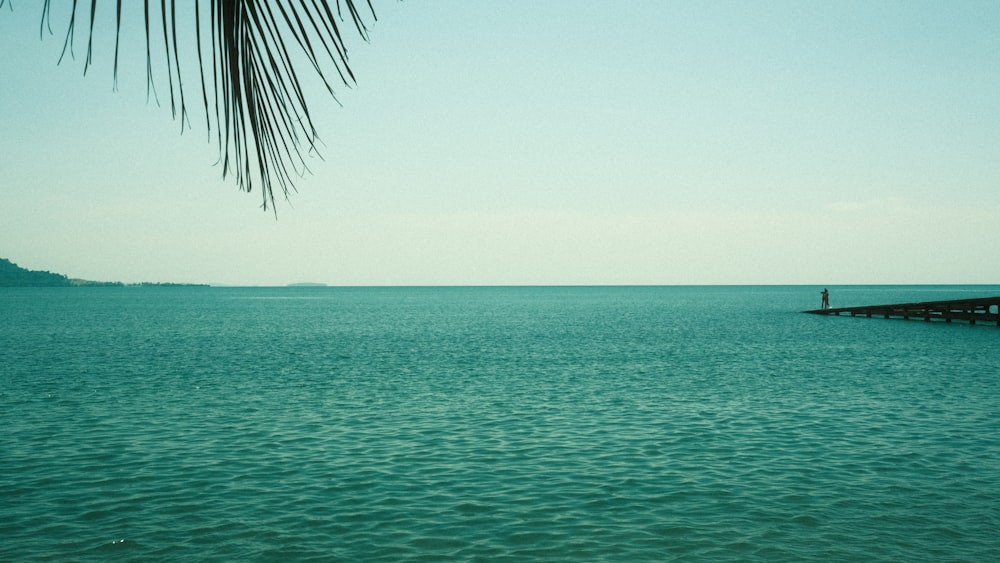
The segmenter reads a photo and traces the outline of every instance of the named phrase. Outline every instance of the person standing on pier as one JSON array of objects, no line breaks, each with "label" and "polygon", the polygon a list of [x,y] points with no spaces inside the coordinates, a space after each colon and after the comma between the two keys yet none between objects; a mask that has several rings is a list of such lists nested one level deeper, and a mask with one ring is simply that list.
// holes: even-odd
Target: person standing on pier
[{"label": "person standing on pier", "polygon": [[821,294],[821,309],[830,309],[829,298],[829,293],[825,287]]}]

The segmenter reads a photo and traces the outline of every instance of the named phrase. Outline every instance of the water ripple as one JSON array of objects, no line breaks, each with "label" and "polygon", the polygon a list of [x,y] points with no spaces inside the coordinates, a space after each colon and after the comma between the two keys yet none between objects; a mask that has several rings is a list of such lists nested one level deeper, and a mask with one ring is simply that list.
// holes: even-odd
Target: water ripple
[{"label": "water ripple", "polygon": [[[864,333],[816,320],[730,307],[726,322],[681,293],[582,293],[568,300],[549,293],[471,296],[458,291],[411,300],[405,293],[329,294],[322,299],[220,299],[226,292],[146,299],[125,292],[99,294],[98,302],[36,312],[34,321],[3,332],[0,457],[0,560],[292,560],[311,561],[532,560],[637,561],[1000,560],[1000,380],[972,368],[1000,360],[995,332],[950,332],[916,323],[880,323]],[[708,301],[724,296],[705,289]]]}]

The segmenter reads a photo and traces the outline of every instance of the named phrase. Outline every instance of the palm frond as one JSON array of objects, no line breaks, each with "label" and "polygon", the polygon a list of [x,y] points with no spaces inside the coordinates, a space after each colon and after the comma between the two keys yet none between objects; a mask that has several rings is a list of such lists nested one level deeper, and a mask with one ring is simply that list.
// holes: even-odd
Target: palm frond
[{"label": "palm frond", "polygon": [[[308,171],[305,154],[318,153],[317,135],[301,79],[303,69],[316,74],[329,95],[336,99],[330,76],[349,88],[355,81],[341,27],[351,26],[362,40],[368,40],[367,17],[377,20],[370,0],[194,0],[159,0],[158,9],[150,4],[156,0],[143,0],[143,20],[145,24],[147,91],[159,103],[154,76],[154,44],[162,39],[172,117],[180,120],[182,133],[188,122],[187,91],[180,62],[188,61],[190,46],[178,36],[187,37],[185,23],[191,22],[207,130],[211,139],[213,127],[224,178],[232,174],[241,189],[250,192],[259,184],[265,209],[274,205],[277,193],[288,199],[297,179]],[[85,8],[73,0],[60,61],[73,50],[78,10],[90,17],[84,72],[92,64],[93,40],[99,0],[92,0]],[[114,84],[117,89],[123,9],[123,0],[115,0]],[[43,1],[41,31],[51,27],[51,0]],[[191,20],[179,18],[177,7],[191,10]],[[206,60],[202,47],[210,46],[210,60]],[[358,9],[361,1],[366,5],[368,17]],[[154,30],[157,12],[161,29]],[[125,4],[125,10],[137,5],[131,2]],[[206,22],[209,33],[202,33]]]}]

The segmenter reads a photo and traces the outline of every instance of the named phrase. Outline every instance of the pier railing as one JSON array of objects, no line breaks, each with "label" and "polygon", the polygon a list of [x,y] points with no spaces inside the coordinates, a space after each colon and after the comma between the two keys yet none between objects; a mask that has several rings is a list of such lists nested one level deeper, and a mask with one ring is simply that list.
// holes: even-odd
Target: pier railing
[{"label": "pier railing", "polygon": [[879,305],[809,310],[803,312],[820,315],[837,315],[848,314],[853,317],[862,316],[869,318],[874,317],[912,319],[928,321],[942,321],[949,323],[955,320],[964,321],[970,324],[985,323],[993,323],[1000,327],[1000,296],[980,298]]}]

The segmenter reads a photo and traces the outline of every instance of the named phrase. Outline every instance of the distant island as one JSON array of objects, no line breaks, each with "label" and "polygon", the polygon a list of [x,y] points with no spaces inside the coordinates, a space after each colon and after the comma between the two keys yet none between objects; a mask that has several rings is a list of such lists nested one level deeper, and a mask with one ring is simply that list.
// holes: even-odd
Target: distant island
[{"label": "distant island", "polygon": [[323,283],[307,282],[301,282],[297,283],[293,283],[287,284],[287,287],[327,287],[327,284]]},{"label": "distant island", "polygon": [[145,282],[133,284],[127,284],[120,282],[104,282],[70,278],[64,275],[46,271],[30,270],[22,268],[8,259],[0,258],[0,287],[78,287],[82,286],[97,287],[207,287],[207,284],[192,284]]}]

